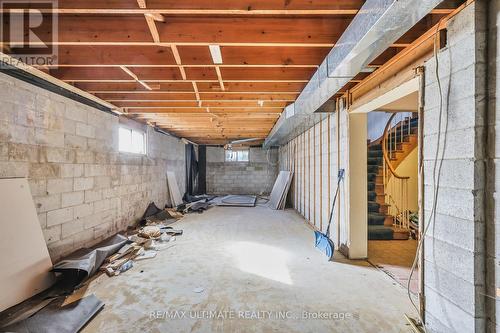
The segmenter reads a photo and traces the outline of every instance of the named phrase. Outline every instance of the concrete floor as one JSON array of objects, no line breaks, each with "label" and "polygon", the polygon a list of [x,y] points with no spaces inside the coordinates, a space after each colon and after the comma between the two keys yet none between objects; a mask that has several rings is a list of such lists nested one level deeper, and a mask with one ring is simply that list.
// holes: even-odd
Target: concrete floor
[{"label": "concrete floor", "polygon": [[[415,256],[418,243],[416,240],[411,239],[407,240],[390,240],[386,241],[380,240],[368,241],[368,261],[389,275],[400,284],[406,288]],[[418,278],[419,274],[418,269],[413,273],[410,285],[410,289],[414,294],[418,294]]]},{"label": "concrete floor", "polygon": [[[247,208],[215,207],[202,214],[190,214],[174,225],[184,230],[184,235],[176,238],[175,246],[158,253],[157,258],[136,262],[131,270],[111,279],[104,275],[91,283],[86,293],[94,293],[107,305],[85,328],[84,332],[320,332],[409,332],[403,313],[413,313],[404,289],[386,275],[364,261],[351,261],[337,257],[336,262],[329,262],[314,246],[313,232],[293,210],[274,211],[264,207]],[[172,317],[178,318],[165,318],[168,311]],[[220,318],[206,319],[215,315]]]}]

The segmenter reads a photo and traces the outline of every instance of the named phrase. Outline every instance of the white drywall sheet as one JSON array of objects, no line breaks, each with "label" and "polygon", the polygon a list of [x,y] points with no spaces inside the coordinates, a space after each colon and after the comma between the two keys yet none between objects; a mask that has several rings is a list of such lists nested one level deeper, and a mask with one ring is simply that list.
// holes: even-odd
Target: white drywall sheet
[{"label": "white drywall sheet", "polygon": [[27,180],[23,177],[13,179],[0,179],[0,224],[1,228],[0,239],[0,312],[48,288],[53,283],[53,275],[50,271],[52,264],[38,218]]}]

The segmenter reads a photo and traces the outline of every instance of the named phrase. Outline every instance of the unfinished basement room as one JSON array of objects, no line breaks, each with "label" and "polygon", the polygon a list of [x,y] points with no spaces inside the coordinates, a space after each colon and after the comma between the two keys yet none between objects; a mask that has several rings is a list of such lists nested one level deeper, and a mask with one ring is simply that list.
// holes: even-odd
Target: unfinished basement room
[{"label": "unfinished basement room", "polygon": [[0,332],[38,333],[109,332],[304,332],[500,333],[500,214],[499,194],[500,182],[500,101],[495,94],[500,91],[500,0],[1,0],[0,46]]}]

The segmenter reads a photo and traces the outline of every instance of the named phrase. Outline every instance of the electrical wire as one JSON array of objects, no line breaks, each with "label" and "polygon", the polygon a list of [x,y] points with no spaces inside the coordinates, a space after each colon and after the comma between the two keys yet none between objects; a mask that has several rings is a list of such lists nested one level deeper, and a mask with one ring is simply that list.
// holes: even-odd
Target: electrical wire
[{"label": "electrical wire", "polygon": [[[422,254],[422,248],[425,237],[431,224],[435,225],[437,201],[439,192],[439,187],[441,174],[441,170],[446,148],[448,125],[448,103],[446,104],[446,108],[444,124],[444,132],[441,133],[443,111],[444,107],[441,80],[439,76],[438,42],[440,24],[438,24],[434,42],[435,73],[440,99],[439,103],[438,122],[437,143],[434,161],[432,178],[433,200],[428,220],[424,225],[423,233],[421,235],[417,246],[416,255],[413,262],[407,284],[407,295],[417,313],[424,332],[427,332],[419,309],[412,298],[410,288],[411,280],[417,265],[418,259]],[[443,146],[440,153],[441,136],[443,133]],[[450,96],[448,91],[447,98]]]}]

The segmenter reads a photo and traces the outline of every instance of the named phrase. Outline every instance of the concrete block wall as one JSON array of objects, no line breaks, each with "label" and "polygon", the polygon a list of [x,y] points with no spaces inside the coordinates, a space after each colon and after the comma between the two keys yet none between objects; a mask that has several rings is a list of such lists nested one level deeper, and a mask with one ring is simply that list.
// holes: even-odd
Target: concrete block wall
[{"label": "concrete block wall", "polygon": [[[429,332],[481,332],[485,330],[485,218],[484,214],[485,156],[486,75],[486,1],[476,1],[452,19],[447,30],[447,47],[438,52],[439,76],[443,93],[442,123],[439,129],[440,98],[436,70],[436,61],[433,57],[425,63],[425,76],[424,142],[423,146],[424,162],[424,222],[431,223],[424,241],[424,286],[426,323]],[[435,186],[438,190],[435,218],[430,219],[434,200]],[[436,160],[436,150],[440,143],[438,160],[443,157],[441,170]]]},{"label": "concrete block wall", "polygon": [[151,200],[161,207],[167,203],[166,170],[175,171],[179,185],[183,192],[185,179],[184,145],[179,140],[156,132],[151,127],[143,127],[147,131],[148,155],[123,154],[118,152],[118,131],[120,122],[118,117],[92,108],[0,73],[0,173],[0,177],[28,177],[29,183],[41,226],[53,261],[79,248],[92,245],[125,228],[141,216]]},{"label": "concrete block wall", "polygon": [[253,194],[258,195],[269,194],[271,191],[278,172],[278,153],[277,149],[270,150],[269,153],[261,148],[254,147],[250,148],[249,157],[249,162],[225,162],[225,152],[223,147],[207,147],[206,158],[206,173],[207,193],[214,194]]},{"label": "concrete block wall", "polygon": [[498,193],[500,186],[500,136],[496,133],[500,126],[500,106],[498,96],[500,92],[500,86],[499,82],[500,74],[500,62],[499,58],[500,52],[499,32],[500,20],[500,0],[491,0],[489,3],[488,14],[489,29],[488,36],[488,115],[486,121],[487,142],[486,159],[486,197],[485,201],[486,209],[486,271],[487,275],[486,280],[486,300],[487,332],[496,332],[500,331],[500,300],[498,296],[500,288],[500,267],[498,264],[500,256],[500,223],[498,219],[500,204],[498,200]]}]

